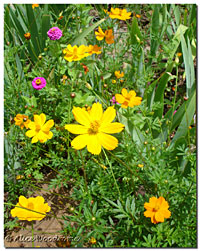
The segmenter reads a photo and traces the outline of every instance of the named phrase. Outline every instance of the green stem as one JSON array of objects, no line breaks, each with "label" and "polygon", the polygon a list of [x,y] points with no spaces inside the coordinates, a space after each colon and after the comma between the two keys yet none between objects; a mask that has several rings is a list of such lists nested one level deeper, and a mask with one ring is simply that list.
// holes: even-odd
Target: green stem
[{"label": "green stem", "polygon": [[34,234],[33,221],[31,221],[31,225],[32,233],[32,247],[34,247]]},{"label": "green stem", "polygon": [[82,168],[84,175],[85,184],[86,192],[88,193],[87,179],[85,169],[84,167],[84,163],[82,153],[83,152],[79,151],[80,153],[82,164]]},{"label": "green stem", "polygon": [[119,198],[121,201],[121,194],[118,186],[113,172],[112,166],[110,162],[104,149],[102,148],[107,161],[110,167],[111,172],[116,186],[119,194]]}]

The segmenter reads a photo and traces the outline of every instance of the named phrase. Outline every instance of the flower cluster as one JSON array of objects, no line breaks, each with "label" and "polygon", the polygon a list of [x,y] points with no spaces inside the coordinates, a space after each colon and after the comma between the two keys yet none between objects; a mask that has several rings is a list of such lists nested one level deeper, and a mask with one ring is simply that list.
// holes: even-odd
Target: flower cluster
[{"label": "flower cluster", "polygon": [[39,115],[34,115],[34,122],[31,121],[28,125],[29,130],[26,132],[26,136],[27,136],[32,139],[31,143],[35,143],[39,141],[42,143],[46,142],[47,140],[52,138],[53,137],[53,133],[50,130],[50,128],[54,125],[54,121],[52,120],[50,120],[46,122],[46,115],[43,113]]},{"label": "flower cluster", "polygon": [[115,97],[117,102],[123,105],[121,105],[122,108],[133,107],[141,104],[142,98],[136,96],[136,92],[133,90],[132,89],[129,93],[124,87],[121,92],[122,94],[123,95],[119,94],[116,94]]},{"label": "flower cluster", "polygon": [[109,29],[104,32],[103,31],[100,26],[99,28],[98,26],[98,31],[95,31],[96,39],[99,40],[103,40],[105,37],[105,40],[107,44],[111,44],[114,43],[114,37],[112,29]]},{"label": "flower cluster", "polygon": [[20,221],[21,220],[33,221],[34,220],[41,220],[47,215],[45,214],[51,210],[50,206],[48,206],[48,203],[44,203],[44,198],[41,196],[26,198],[24,196],[20,196],[19,198],[19,202],[16,204],[15,208],[11,210],[11,215],[14,217],[18,217]]},{"label": "flower cluster", "polygon": [[95,45],[88,45],[90,46],[81,45],[78,47],[77,45],[73,46],[72,47],[70,43],[64,51],[63,49],[64,59],[70,62],[74,61],[78,61],[84,58],[93,54],[99,54],[101,53],[100,49],[102,48]]},{"label": "flower cluster", "polygon": [[113,19],[126,20],[131,18],[131,12],[127,12],[127,10],[125,9],[113,8],[112,7],[110,12],[106,11],[105,12],[109,14],[109,17]]},{"label": "flower cluster", "polygon": [[90,111],[89,112],[79,107],[74,107],[72,111],[75,119],[81,125],[75,124],[71,124],[65,125],[65,129],[74,134],[81,134],[72,140],[71,144],[74,149],[79,150],[87,146],[87,150],[93,154],[100,155],[102,145],[106,150],[112,150],[116,148],[118,144],[118,140],[114,137],[108,134],[112,134],[120,132],[124,129],[124,125],[120,123],[116,122],[112,123],[112,122],[116,116],[116,110],[112,107],[108,107],[106,111],[103,113],[102,105],[99,103],[94,103]]},{"label": "flower cluster", "polygon": [[23,127],[28,128],[28,124],[31,122],[27,115],[17,114],[15,118],[14,117],[15,125],[20,126],[21,129],[25,128]]},{"label": "flower cluster", "polygon": [[59,40],[62,36],[62,31],[57,27],[52,27],[47,33],[48,37],[52,40]]}]

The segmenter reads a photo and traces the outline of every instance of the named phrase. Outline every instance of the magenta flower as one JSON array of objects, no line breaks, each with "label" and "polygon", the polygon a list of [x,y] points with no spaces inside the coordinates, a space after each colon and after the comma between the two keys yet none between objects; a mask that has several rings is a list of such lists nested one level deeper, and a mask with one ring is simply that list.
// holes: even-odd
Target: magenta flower
[{"label": "magenta flower", "polygon": [[173,115],[177,112],[176,109],[173,113]]},{"label": "magenta flower", "polygon": [[34,88],[38,90],[39,90],[45,87],[46,86],[46,82],[45,78],[41,77],[36,77],[32,82],[33,89]]},{"label": "magenta flower", "polygon": [[47,33],[48,37],[52,40],[59,40],[62,36],[62,31],[57,27],[52,27]]}]

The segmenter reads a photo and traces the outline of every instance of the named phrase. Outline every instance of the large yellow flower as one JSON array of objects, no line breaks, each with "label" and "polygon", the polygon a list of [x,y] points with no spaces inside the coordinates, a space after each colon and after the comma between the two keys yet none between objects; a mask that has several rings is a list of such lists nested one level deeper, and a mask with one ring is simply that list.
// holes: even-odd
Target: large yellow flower
[{"label": "large yellow flower", "polygon": [[115,19],[117,19],[124,20],[132,18],[129,16],[131,16],[131,12],[127,12],[127,11],[126,9],[122,9],[116,8],[115,9],[113,8],[112,7],[110,12],[108,12],[110,18]]},{"label": "large yellow flower", "polygon": [[70,44],[66,46],[68,47],[62,51],[65,55],[64,54],[64,59],[65,59],[70,62],[73,61],[78,61],[85,57],[86,57],[90,54],[87,53],[87,48],[88,50],[87,46],[83,45],[82,45],[78,47],[77,45],[73,46],[73,48]]},{"label": "large yellow flower", "polygon": [[151,218],[151,222],[155,224],[160,222],[164,222],[164,218],[168,218],[171,216],[171,212],[168,210],[169,206],[167,201],[162,197],[160,197],[157,199],[156,197],[152,197],[151,199],[150,197],[149,203],[145,202],[144,207],[147,211],[144,212],[144,216],[146,217],[150,217]]},{"label": "large yellow flower", "polygon": [[116,116],[116,110],[112,107],[108,107],[104,113],[100,103],[94,103],[90,111],[88,112],[83,109],[79,107],[74,107],[72,112],[77,122],[82,125],[75,124],[71,124],[65,125],[65,129],[74,134],[81,134],[72,140],[71,144],[73,148],[79,150],[87,146],[87,150],[93,154],[99,155],[101,151],[101,146],[108,150],[112,150],[116,148],[118,144],[118,140],[114,137],[108,134],[112,134],[120,132],[124,129],[124,125],[120,123],[116,122],[112,123],[112,122]]},{"label": "large yellow flower", "polygon": [[24,127],[28,128],[28,124],[32,121],[29,119],[28,120],[28,116],[20,114],[17,114],[15,118],[14,117],[15,123],[15,125],[20,126],[21,129],[25,128]]},{"label": "large yellow flower", "polygon": [[140,105],[142,100],[142,98],[140,97],[136,97],[136,92],[133,90],[132,90],[128,93],[126,89],[124,87],[121,92],[122,94],[123,95],[119,94],[116,94],[115,97],[117,102],[123,105],[121,105],[122,108],[133,107],[137,105]]},{"label": "large yellow flower", "polygon": [[54,121],[52,120],[50,120],[45,123],[46,119],[46,115],[42,113],[43,114],[38,115],[34,115],[34,122],[31,121],[28,125],[29,130],[26,132],[26,136],[27,136],[33,139],[32,140],[31,143],[35,143],[39,141],[42,143],[46,142],[47,140],[52,138],[53,137],[53,133],[50,130],[50,128],[54,125]]},{"label": "large yellow flower", "polygon": [[19,198],[19,202],[17,203],[15,208],[11,210],[11,215],[14,217],[18,217],[20,221],[21,220],[33,221],[34,220],[41,220],[45,217],[47,212],[49,212],[51,208],[48,205],[48,203],[44,203],[44,198],[41,196],[26,198],[24,196],[20,196]]}]

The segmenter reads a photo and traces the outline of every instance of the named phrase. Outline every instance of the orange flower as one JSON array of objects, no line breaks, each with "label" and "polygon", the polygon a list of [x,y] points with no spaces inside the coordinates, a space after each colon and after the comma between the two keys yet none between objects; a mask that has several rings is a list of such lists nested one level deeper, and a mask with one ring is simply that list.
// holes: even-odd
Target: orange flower
[{"label": "orange flower", "polygon": [[157,199],[156,197],[152,197],[151,199],[150,197],[149,203],[145,202],[144,207],[147,211],[144,212],[144,216],[146,217],[150,217],[151,218],[151,222],[155,224],[160,222],[164,222],[164,218],[168,218],[171,216],[171,212],[168,210],[169,206],[167,201],[162,197],[160,197]]},{"label": "orange flower", "polygon": [[30,40],[31,36],[32,35],[28,32],[24,34],[24,36],[26,40]]},{"label": "orange flower", "polygon": [[25,126],[26,130],[28,127],[28,125],[31,121],[32,120],[28,119],[28,116],[20,114],[17,114],[15,118],[14,117],[15,123],[15,125],[20,126],[20,127],[22,130]]},{"label": "orange flower", "polygon": [[88,71],[89,73],[89,70],[87,66],[85,64],[81,63],[82,67],[83,65],[84,72],[86,75]]},{"label": "orange flower", "polygon": [[114,36],[112,32],[112,29],[108,29],[110,30],[106,30],[105,33],[105,40],[107,44],[111,44],[114,43]]},{"label": "orange flower", "polygon": [[99,41],[104,39],[105,38],[107,44],[111,44],[114,43],[114,36],[112,32],[112,29],[109,29],[105,31],[105,34],[103,31],[100,26],[99,28],[98,26],[98,31],[95,31],[96,39],[99,40]]},{"label": "orange flower", "polygon": [[124,87],[121,92],[122,94],[123,95],[119,94],[116,94],[115,97],[117,102],[123,105],[121,105],[122,108],[133,107],[137,105],[140,105],[141,103],[142,98],[136,96],[136,92],[133,90],[131,90],[128,94],[128,92]]},{"label": "orange flower", "polygon": [[32,4],[32,9],[37,8],[35,7],[39,7],[39,4]]}]

